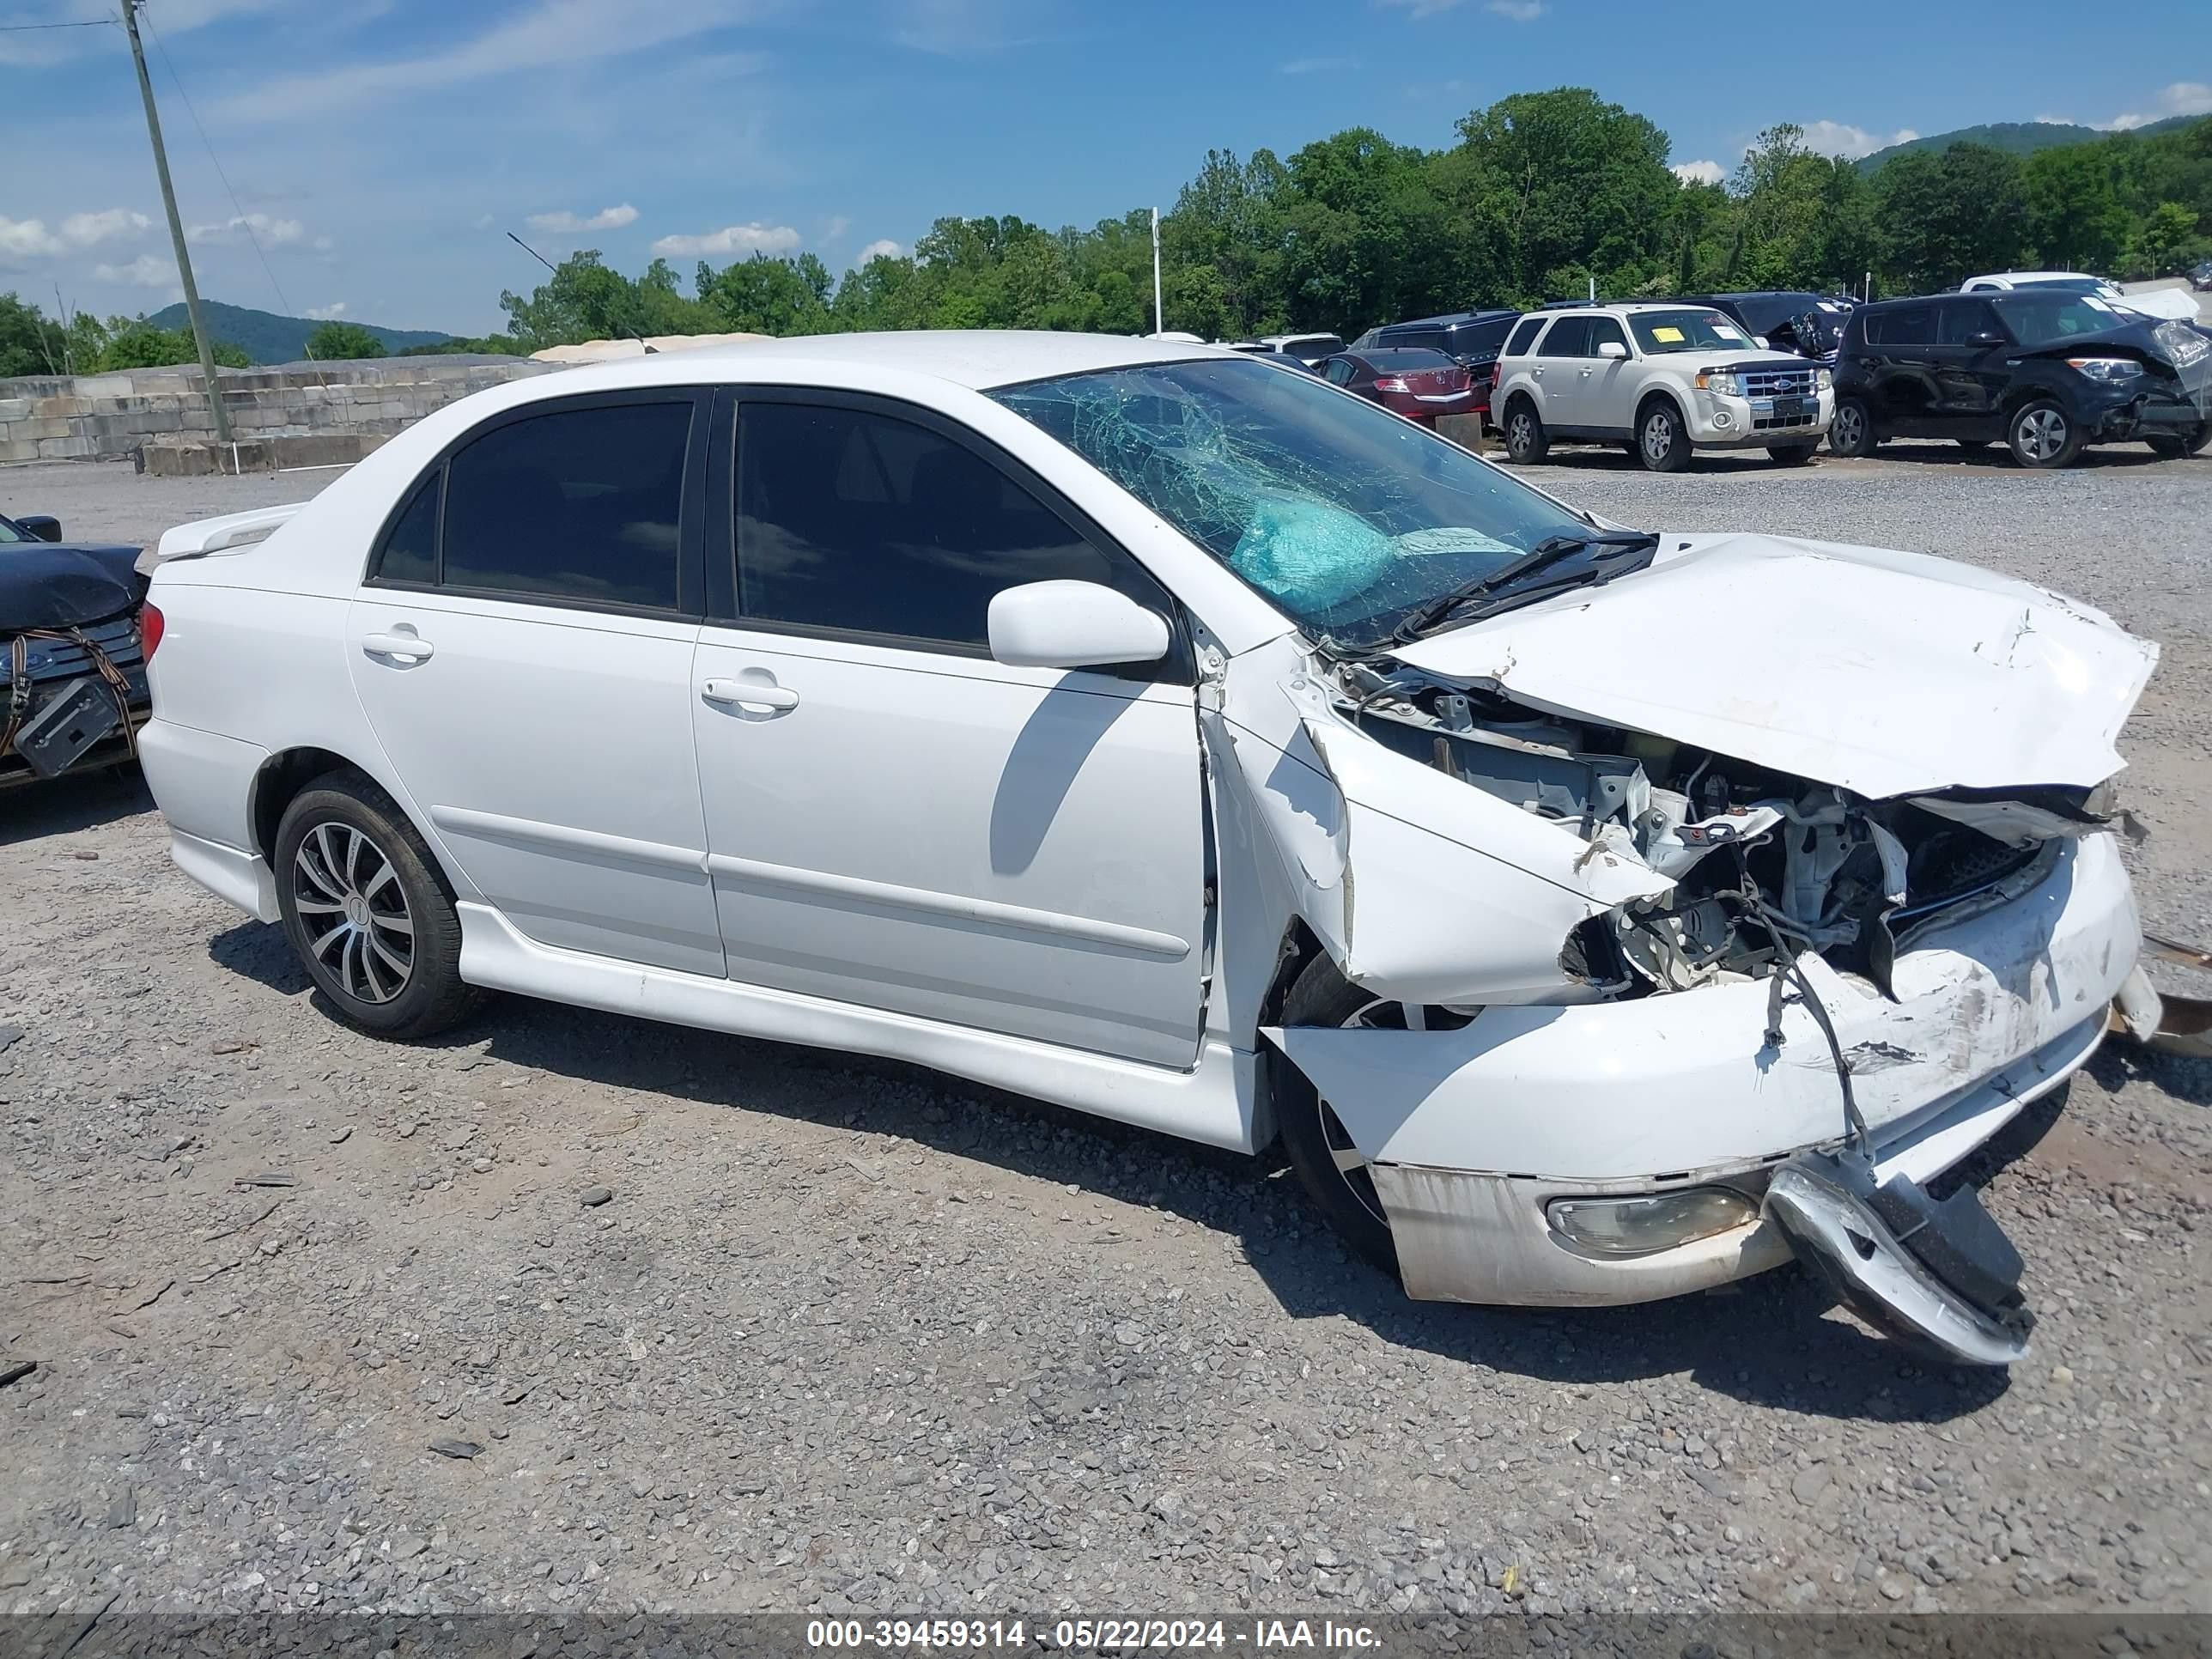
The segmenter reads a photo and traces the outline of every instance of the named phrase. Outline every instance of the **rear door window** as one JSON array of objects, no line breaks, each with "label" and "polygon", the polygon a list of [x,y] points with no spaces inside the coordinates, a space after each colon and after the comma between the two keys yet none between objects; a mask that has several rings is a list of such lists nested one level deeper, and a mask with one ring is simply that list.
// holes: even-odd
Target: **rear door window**
[{"label": "rear door window", "polygon": [[1589,355],[1589,344],[1591,318],[1578,316],[1571,316],[1556,320],[1543,339],[1538,356],[1547,358],[1583,357]]},{"label": "rear door window", "polygon": [[1537,335],[1543,326],[1545,319],[1532,316],[1522,319],[1513,331],[1504,350],[1501,355],[1518,357],[1528,355]]},{"label": "rear door window", "polygon": [[672,611],[678,607],[681,508],[694,406],[688,393],[678,400],[627,403],[564,409],[501,424],[454,453],[447,463],[440,579],[443,586],[526,599]]},{"label": "rear door window", "polygon": [[1986,300],[1962,299],[1944,303],[1937,307],[1937,343],[1948,346],[1966,346],[1976,333],[2000,332],[1995,309]]},{"label": "rear door window", "polygon": [[1934,343],[1934,306],[1921,304],[1903,306],[1872,313],[1868,317],[1867,335],[1869,343],[1885,346],[1917,345]]}]

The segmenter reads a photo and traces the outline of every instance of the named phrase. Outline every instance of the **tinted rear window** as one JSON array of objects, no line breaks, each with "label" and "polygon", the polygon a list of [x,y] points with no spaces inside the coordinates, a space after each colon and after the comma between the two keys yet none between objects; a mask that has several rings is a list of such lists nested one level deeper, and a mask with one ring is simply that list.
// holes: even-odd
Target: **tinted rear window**
[{"label": "tinted rear window", "polygon": [[1569,317],[1555,321],[1540,344],[1540,355],[1546,357],[1577,357],[1589,355],[1590,319],[1584,317]]},{"label": "tinted rear window", "polygon": [[1528,317],[1522,319],[1510,337],[1507,347],[1502,355],[1521,356],[1527,355],[1536,335],[1542,326],[1545,319],[1540,317]]},{"label": "tinted rear window", "polygon": [[448,464],[442,554],[443,584],[501,593],[672,610],[678,605],[678,538],[683,483],[693,407],[684,401],[573,408],[498,426],[455,454]]},{"label": "tinted rear window", "polygon": [[1924,303],[1886,308],[1869,313],[1866,324],[1866,337],[1869,343],[1883,345],[1902,345],[1933,343],[1935,307]]}]

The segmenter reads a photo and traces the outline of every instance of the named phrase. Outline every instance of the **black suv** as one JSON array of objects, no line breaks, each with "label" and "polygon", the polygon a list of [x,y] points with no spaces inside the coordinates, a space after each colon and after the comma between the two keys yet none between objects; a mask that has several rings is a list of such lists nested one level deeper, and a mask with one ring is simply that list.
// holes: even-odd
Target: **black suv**
[{"label": "black suv", "polygon": [[2155,319],[2088,295],[2026,288],[1997,293],[1952,294],[1862,305],[1849,318],[1834,373],[1836,401],[1828,443],[1838,456],[1865,456],[1888,436],[1948,438],[1971,448],[2004,441],[2021,466],[2041,469],[2067,466],[2087,443],[2141,441],[2167,459],[2197,453],[2212,435],[2212,337],[2185,323]]}]

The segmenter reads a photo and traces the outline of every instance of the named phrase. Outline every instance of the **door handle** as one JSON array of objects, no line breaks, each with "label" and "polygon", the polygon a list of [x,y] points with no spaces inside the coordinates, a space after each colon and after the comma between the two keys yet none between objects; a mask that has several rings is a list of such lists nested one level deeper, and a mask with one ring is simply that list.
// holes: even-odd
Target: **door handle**
[{"label": "door handle", "polygon": [[713,703],[782,712],[796,708],[800,701],[798,693],[765,678],[756,680],[741,678],[708,678],[702,684],[702,699]]},{"label": "door handle", "polygon": [[1591,377],[1594,371],[1590,368],[1585,368],[1579,371],[1580,378],[1587,379]]},{"label": "door handle", "polygon": [[433,642],[409,632],[372,633],[363,636],[361,641],[363,651],[373,657],[384,657],[418,662],[428,660],[435,653]]}]

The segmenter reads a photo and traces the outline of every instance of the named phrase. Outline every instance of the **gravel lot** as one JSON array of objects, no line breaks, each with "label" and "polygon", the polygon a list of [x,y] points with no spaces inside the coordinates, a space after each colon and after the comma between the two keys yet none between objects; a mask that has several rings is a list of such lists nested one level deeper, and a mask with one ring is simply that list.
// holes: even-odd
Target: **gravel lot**
[{"label": "gravel lot", "polygon": [[[2042,1323],[2032,1358],[2008,1376],[1929,1373],[1832,1309],[1794,1267],[1698,1302],[1592,1313],[1499,1312],[1418,1304],[1335,1248],[1279,1169],[1121,1131],[918,1070],[509,1000],[442,1044],[394,1048],[352,1034],[316,1011],[277,932],[245,921],[173,872],[144,793],[125,774],[1,799],[0,1071],[0,1366],[40,1362],[0,1395],[0,1611],[473,1607],[1188,1613],[1237,1609],[2212,1609],[2212,1431],[2206,1426],[2212,1070],[2115,1048],[1984,1159],[1991,1207],[2022,1249]],[[1758,528],[1948,552],[2082,595],[2164,646],[2162,666],[2129,735],[2128,799],[2154,833],[2136,855],[2148,920],[2180,938],[2212,938],[2210,459],[2154,465],[2124,449],[2080,471],[2040,477],[1919,445],[1890,459],[1787,472],[1726,460],[1657,480],[1609,454],[1565,451],[1541,481],[1620,519],[1674,528]],[[58,512],[73,534],[146,541],[174,520],[307,493],[322,477],[155,482],[111,466],[0,470],[0,510]],[[1725,639],[1675,641],[1685,672],[1724,672]]]}]

